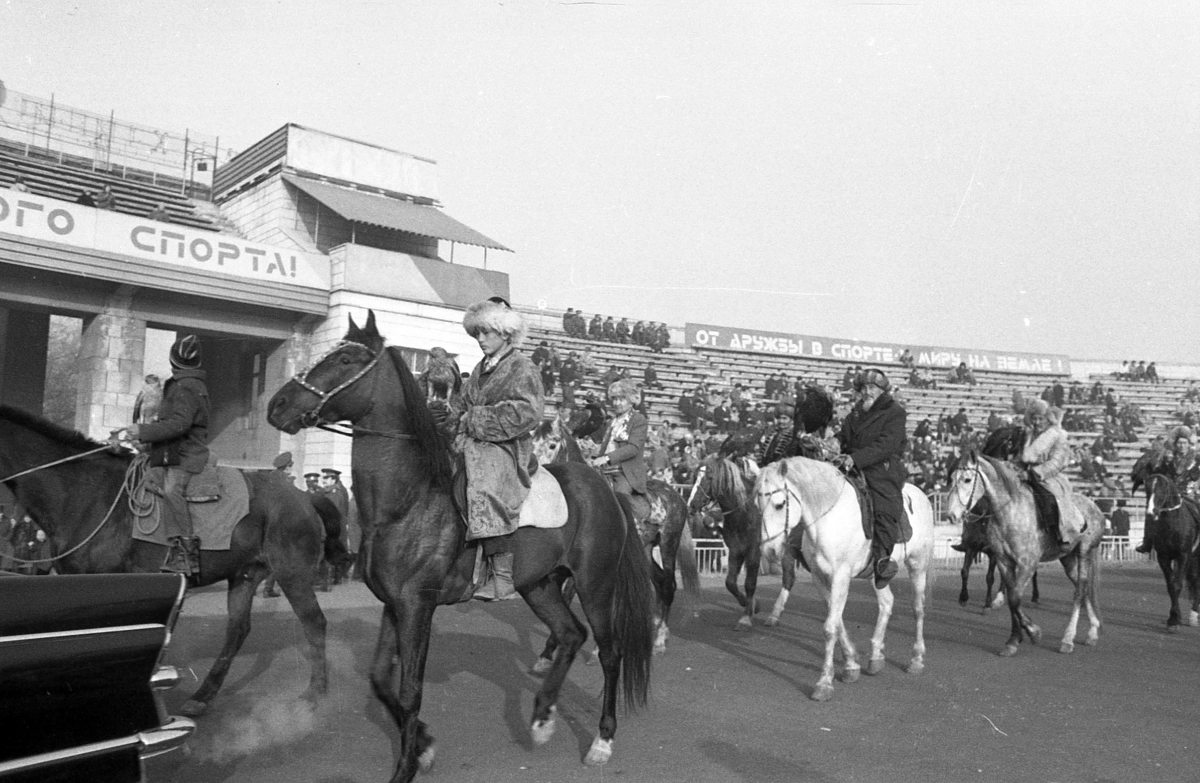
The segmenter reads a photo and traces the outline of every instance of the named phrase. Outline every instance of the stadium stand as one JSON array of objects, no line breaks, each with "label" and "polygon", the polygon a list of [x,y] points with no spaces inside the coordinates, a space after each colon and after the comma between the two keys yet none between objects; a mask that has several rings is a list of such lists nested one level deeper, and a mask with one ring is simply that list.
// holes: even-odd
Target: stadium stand
[{"label": "stadium stand", "polygon": [[212,218],[202,214],[196,203],[176,192],[130,178],[117,178],[92,170],[95,161],[56,154],[52,156],[38,150],[24,147],[0,138],[0,186],[9,187],[18,176],[24,176],[31,193],[74,203],[82,191],[97,191],[106,185],[111,187],[116,198],[117,211],[142,218],[161,203],[165,204],[169,222],[202,230],[217,231],[218,227]]}]

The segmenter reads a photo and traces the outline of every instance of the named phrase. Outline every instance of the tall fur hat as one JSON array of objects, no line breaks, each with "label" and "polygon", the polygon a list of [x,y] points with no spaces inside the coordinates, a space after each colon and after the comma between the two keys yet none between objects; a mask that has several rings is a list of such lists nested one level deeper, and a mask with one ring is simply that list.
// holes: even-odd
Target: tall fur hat
[{"label": "tall fur hat", "polygon": [[474,338],[483,328],[494,331],[506,337],[512,345],[519,346],[524,340],[526,333],[526,325],[520,313],[512,309],[507,300],[497,296],[472,305],[467,308],[463,321],[464,330]]},{"label": "tall fur hat", "polygon": [[1189,427],[1182,425],[1172,429],[1170,441],[1173,445],[1178,439],[1183,438],[1191,442],[1193,433]]},{"label": "tall fur hat", "polygon": [[835,402],[829,393],[824,387],[814,384],[807,384],[800,389],[796,402],[797,420],[798,427],[806,433],[814,433],[829,425],[833,418],[835,407]]},{"label": "tall fur hat", "polygon": [[1050,410],[1050,406],[1048,402],[1038,398],[1032,398],[1026,401],[1025,413],[1026,419],[1036,413],[1046,417]]},{"label": "tall fur hat", "polygon": [[890,391],[891,385],[889,380],[883,371],[876,369],[870,369],[858,374],[854,381],[854,389],[860,390],[868,386],[874,386],[885,392]]}]

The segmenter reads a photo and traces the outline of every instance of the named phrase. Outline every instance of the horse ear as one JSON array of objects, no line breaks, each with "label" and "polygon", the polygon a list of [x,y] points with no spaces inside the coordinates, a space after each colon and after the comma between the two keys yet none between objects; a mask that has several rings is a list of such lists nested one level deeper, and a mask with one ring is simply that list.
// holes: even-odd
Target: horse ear
[{"label": "horse ear", "polygon": [[781,478],[786,476],[788,469],[788,462],[786,459],[782,459],[775,462],[779,467],[779,471]]},{"label": "horse ear", "polygon": [[349,341],[356,341],[356,338],[361,338],[362,331],[355,322],[352,315],[348,315],[349,326],[346,334],[345,339]]},{"label": "horse ear", "polygon": [[365,325],[363,331],[366,336],[373,338],[379,337],[379,333],[377,329],[374,311],[370,309],[368,311],[368,317]]}]

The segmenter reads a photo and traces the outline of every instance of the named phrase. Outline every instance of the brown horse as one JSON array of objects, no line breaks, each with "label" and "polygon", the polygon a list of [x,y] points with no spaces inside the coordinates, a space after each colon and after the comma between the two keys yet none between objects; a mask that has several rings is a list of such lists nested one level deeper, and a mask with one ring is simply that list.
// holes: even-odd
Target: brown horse
[{"label": "brown horse", "polygon": [[[269,405],[269,423],[289,433],[332,422],[349,422],[355,437],[352,448],[353,487],[363,523],[367,586],[385,606],[370,679],[374,691],[398,726],[401,751],[391,783],[406,783],[433,764],[435,742],[419,715],[433,615],[438,606],[468,600],[478,545],[466,543],[466,531],[453,495],[451,446],[435,425],[425,397],[397,348],[386,347],[371,312],[363,329],[351,322],[343,340],[275,394]],[[599,730],[584,760],[589,765],[604,764],[611,758],[619,694],[630,707],[644,702],[648,693],[653,641],[651,588],[647,564],[629,511],[599,473],[582,465],[567,463],[542,467],[559,482],[568,505],[568,519],[561,528],[520,527],[510,538],[514,587],[560,643],[552,666],[536,696],[530,730],[534,744],[545,744],[554,732],[559,691],[590,628],[597,642],[604,681]],[[564,600],[563,583],[573,576],[587,626]]]},{"label": "brown horse", "polygon": [[[75,460],[76,456],[103,446],[77,433],[15,408],[0,405],[0,477],[31,516],[45,530],[56,554],[55,565],[60,573],[159,572],[167,548],[132,538],[134,515],[130,509],[128,478],[132,455],[103,450]],[[229,551],[203,550],[198,587],[228,580],[228,621],[224,645],[203,683],[181,710],[190,717],[202,714],[221,686],[233,660],[250,630],[252,603],[257,585],[272,570],[302,624],[310,649],[311,679],[303,698],[312,700],[326,692],[328,679],[325,652],[326,621],[312,588],[323,555],[336,562],[346,554],[339,548],[340,514],[326,498],[320,504],[274,471],[242,471],[250,492],[250,511],[234,528]],[[37,468],[60,460],[62,464]],[[5,479],[25,471],[29,474]]]},{"label": "brown horse", "polygon": [[[651,479],[647,481],[647,497],[652,510],[648,523],[640,526],[642,544],[650,566],[657,599],[655,653],[665,652],[669,634],[668,623],[677,588],[675,572],[678,565],[685,592],[694,597],[700,594],[699,571],[695,556],[695,547],[688,521],[687,503],[677,491],[663,481]],[[578,442],[557,418],[542,423],[533,433],[535,451],[541,464],[560,464],[566,462],[587,463]],[[536,673],[547,671],[552,661],[555,641],[552,637],[533,668]],[[653,552],[657,546],[661,565],[654,559]]]},{"label": "brown horse", "polygon": [[[714,454],[706,459],[698,469],[689,504],[689,511],[696,512],[710,503],[716,503],[722,514],[721,534],[729,553],[725,585],[744,610],[734,629],[749,630],[758,607],[755,595],[761,558],[762,528],[762,516],[753,493],[753,481],[748,480],[732,460]],[[744,589],[738,587],[738,578],[743,566],[745,570]]]}]

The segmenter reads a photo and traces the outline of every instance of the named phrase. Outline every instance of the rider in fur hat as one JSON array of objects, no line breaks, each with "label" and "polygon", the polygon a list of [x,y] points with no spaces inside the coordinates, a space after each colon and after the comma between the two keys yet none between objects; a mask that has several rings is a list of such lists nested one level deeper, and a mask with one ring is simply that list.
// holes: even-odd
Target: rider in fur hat
[{"label": "rider in fur hat", "polygon": [[[1168,476],[1174,480],[1183,502],[1189,505],[1195,517],[1200,519],[1200,510],[1192,496],[1193,484],[1200,479],[1200,463],[1192,445],[1193,433],[1188,426],[1178,426],[1170,434],[1171,451],[1164,455],[1152,472]],[[1145,520],[1143,541],[1135,550],[1141,553],[1149,553],[1153,550],[1152,541],[1156,518],[1148,515]]]},{"label": "rider in fur hat", "polygon": [[512,598],[512,554],[506,551],[507,536],[516,530],[520,509],[531,487],[530,467],[534,461],[532,433],[542,421],[544,410],[544,390],[537,367],[518,348],[526,333],[524,319],[503,298],[494,297],[468,307],[463,322],[464,330],[476,339],[484,356],[462,387],[462,394],[451,400],[449,413],[435,413],[435,418],[445,418],[462,453],[467,477],[468,540],[483,539],[484,554],[492,559],[493,579],[475,595],[486,600]]},{"label": "rider in fur hat", "polygon": [[883,371],[871,369],[857,376],[853,383],[859,401],[844,420],[838,439],[842,454],[832,461],[845,471],[858,470],[864,478],[874,506],[874,532],[872,550],[876,587],[881,590],[899,570],[890,556],[901,530],[904,516],[902,493],[908,474],[902,457],[906,446],[906,411],[890,394],[890,383]]},{"label": "rider in fur hat", "polygon": [[[1040,399],[1028,400],[1025,413],[1025,439],[1018,461],[1026,470],[1026,476],[1038,503],[1038,518],[1046,530],[1060,546],[1064,541],[1064,530],[1082,530],[1082,520],[1073,500],[1073,492],[1065,471],[1070,461],[1071,451],[1066,431],[1061,427],[1061,410]],[[1047,502],[1052,496],[1055,508]]]}]

